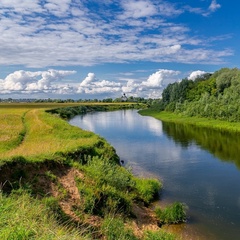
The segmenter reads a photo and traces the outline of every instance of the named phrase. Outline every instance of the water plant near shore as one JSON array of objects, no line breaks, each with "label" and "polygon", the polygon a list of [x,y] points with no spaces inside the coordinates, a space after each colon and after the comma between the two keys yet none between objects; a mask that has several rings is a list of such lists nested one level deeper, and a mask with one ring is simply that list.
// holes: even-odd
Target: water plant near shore
[{"label": "water plant near shore", "polygon": [[159,219],[160,223],[165,224],[172,224],[181,223],[186,221],[186,210],[187,206],[182,203],[176,202],[173,204],[162,209],[159,207],[156,208],[155,211],[156,214]]}]

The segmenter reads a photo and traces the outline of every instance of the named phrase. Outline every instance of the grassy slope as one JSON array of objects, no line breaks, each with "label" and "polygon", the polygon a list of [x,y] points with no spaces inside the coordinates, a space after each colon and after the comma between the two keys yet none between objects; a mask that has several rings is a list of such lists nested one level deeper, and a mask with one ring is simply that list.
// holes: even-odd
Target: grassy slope
[{"label": "grassy slope", "polygon": [[195,125],[201,127],[209,127],[218,130],[225,131],[236,132],[240,133],[240,123],[230,122],[205,118],[193,117],[188,117],[173,113],[164,111],[160,112],[154,111],[155,110],[145,109],[147,110],[142,110],[138,112],[142,115],[151,116],[157,119],[168,122],[172,122],[186,124]]},{"label": "grassy slope", "polygon": [[[42,161],[48,159],[54,159],[56,154],[62,153],[64,154],[83,151],[87,152],[96,151],[101,151],[97,146],[102,144],[107,146],[107,143],[100,137],[90,132],[82,130],[76,127],[70,125],[65,121],[56,116],[46,113],[44,110],[55,107],[60,105],[32,104],[26,104],[21,106],[17,105],[17,108],[11,105],[10,108],[0,108],[0,126],[1,132],[0,155],[0,162],[9,161],[14,157],[20,156],[29,161]],[[65,104],[62,106],[69,106],[69,104]]]},{"label": "grassy slope", "polygon": [[[127,222],[137,234],[134,234],[131,227],[125,228],[124,221],[128,221],[129,214],[137,214],[132,212],[132,205],[135,200],[149,204],[161,185],[155,180],[140,181],[123,168],[115,164],[117,157],[113,148],[102,138],[90,132],[71,126],[65,121],[58,117],[45,112],[45,110],[62,106],[77,105],[75,104],[28,104],[0,105],[0,127],[1,131],[0,152],[0,239],[93,239],[120,239],[176,239],[171,235],[161,232],[157,226],[157,222],[153,217],[149,217],[150,227],[155,220],[155,227],[159,230],[153,234],[136,224],[142,220],[130,220],[134,223]],[[80,159],[84,155],[104,156],[100,159],[95,161],[82,167]],[[140,207],[145,217],[148,212],[146,208]],[[108,161],[102,163],[103,158]]]}]

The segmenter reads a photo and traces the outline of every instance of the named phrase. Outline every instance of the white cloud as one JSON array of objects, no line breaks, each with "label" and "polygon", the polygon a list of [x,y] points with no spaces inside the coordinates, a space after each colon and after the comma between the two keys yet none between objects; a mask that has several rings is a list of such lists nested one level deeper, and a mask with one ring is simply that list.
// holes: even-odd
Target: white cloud
[{"label": "white cloud", "polygon": [[80,83],[76,92],[78,93],[94,95],[97,94],[112,94],[116,92],[120,92],[121,90],[121,83],[105,80],[101,80],[97,79],[94,73],[88,73],[88,76]]},{"label": "white cloud", "polygon": [[160,69],[160,70],[153,74],[148,77],[147,81],[142,82],[142,85],[147,87],[154,88],[162,88],[168,84],[173,82],[177,81],[177,80],[176,76],[180,74],[180,72],[178,71],[164,69]]},{"label": "white cloud", "polygon": [[0,82],[0,93],[23,92],[38,92],[51,91],[55,90],[60,87],[57,86],[57,82],[61,80],[66,76],[76,73],[75,71],[69,71],[55,70],[51,69],[47,71],[39,71],[35,72],[27,71],[22,70],[16,71],[8,75],[5,79],[1,79]]},{"label": "white cloud", "polygon": [[80,86],[82,87],[87,86],[92,82],[95,80],[95,74],[93,73],[88,73],[88,76],[81,82]]},{"label": "white cloud", "polygon": [[120,17],[121,19],[130,18],[138,18],[152,16],[156,14],[157,12],[154,5],[150,2],[152,1],[142,0],[131,0],[129,1],[123,1],[123,9],[126,11]]},{"label": "white cloud", "polygon": [[[29,67],[68,66],[76,65],[87,66],[106,63],[118,63],[136,61],[169,62],[174,61],[182,63],[223,63],[225,57],[234,54],[230,51],[214,50],[211,45],[212,40],[193,35],[190,28],[183,24],[170,20],[187,10],[175,4],[164,1],[139,0],[105,1],[105,3],[94,1],[90,4],[86,1],[64,0],[48,0],[44,1],[34,0],[18,0],[14,1],[2,0],[0,4],[0,12],[1,16],[0,23],[0,64],[7,65],[23,65]],[[219,8],[219,4],[213,0],[207,12],[212,12]],[[95,3],[100,10],[96,12],[92,10]],[[195,53],[200,51],[207,53],[202,57]],[[210,55],[216,57],[213,59],[209,58]],[[110,8],[113,3],[115,8]]]},{"label": "white cloud", "polygon": [[211,14],[216,11],[220,8],[221,8],[221,5],[217,3],[217,0],[212,0],[210,6],[209,5],[208,9],[200,8],[201,7],[196,8],[196,7],[194,8],[189,6],[185,6],[185,10],[190,12],[192,13],[199,14],[203,16],[207,17]]},{"label": "white cloud", "polygon": [[217,3],[217,1],[216,0],[212,0],[211,5],[210,3],[209,9],[211,12],[215,12],[217,9],[221,8],[221,5]]},{"label": "white cloud", "polygon": [[194,71],[189,75],[188,79],[190,80],[194,80],[193,81],[198,77],[199,77],[204,74],[206,74],[206,72],[205,71],[197,70],[198,71]]}]

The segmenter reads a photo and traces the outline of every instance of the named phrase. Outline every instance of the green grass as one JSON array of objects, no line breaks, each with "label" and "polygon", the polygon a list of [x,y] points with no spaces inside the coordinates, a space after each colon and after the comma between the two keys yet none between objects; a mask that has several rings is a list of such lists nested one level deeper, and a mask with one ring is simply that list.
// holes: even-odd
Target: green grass
[{"label": "green grass", "polygon": [[135,186],[137,190],[138,195],[137,197],[142,200],[145,204],[149,204],[151,202],[157,197],[160,190],[161,190],[162,186],[161,182],[160,182],[156,179],[151,179],[135,178]]},{"label": "green grass", "polygon": [[28,109],[13,109],[15,110],[9,109],[3,109],[5,110],[0,109],[0,154],[9,150],[13,149],[20,144],[25,133],[25,128],[23,120],[24,115],[27,110]]},{"label": "green grass", "polygon": [[87,235],[83,229],[71,228],[66,225],[61,225],[56,219],[49,208],[49,204],[45,204],[41,201],[31,197],[29,194],[23,191],[22,192],[18,191],[18,192],[13,193],[9,196],[6,196],[1,193],[0,196],[0,239],[5,240],[18,240],[37,239],[46,240],[44,239],[52,240],[59,239],[63,240],[74,239],[89,239]]},{"label": "green grass", "polygon": [[157,230],[159,231],[146,231],[145,233],[144,240],[175,240],[177,239],[175,235],[168,233],[162,230]]},{"label": "green grass", "polygon": [[214,129],[224,131],[240,133],[240,122],[230,122],[205,118],[193,117],[187,117],[182,115],[164,111],[160,112],[148,109],[146,110],[142,110],[138,112],[142,115],[149,116],[151,116],[162,121],[171,122],[185,124],[195,125],[199,127],[213,128]]},{"label": "green grass", "polygon": [[122,218],[115,216],[114,216],[108,215],[110,216],[106,216],[104,220],[101,228],[103,235],[105,235],[107,240],[138,240],[138,239],[130,228],[126,227]]},{"label": "green grass", "polygon": [[175,202],[173,204],[162,209],[159,207],[156,208],[155,211],[160,223],[165,224],[172,224],[181,223],[186,221],[186,207],[183,203]]},{"label": "green grass", "polygon": [[129,214],[131,212],[131,208],[134,201],[140,201],[148,204],[154,200],[154,198],[158,193],[161,188],[161,184],[158,180],[152,179],[139,179],[135,177],[126,169],[107,160],[102,158],[95,157],[88,160],[87,164],[83,165],[84,166],[74,164],[85,173],[85,179],[78,179],[78,184],[79,190],[84,198],[82,206],[84,211],[90,213],[96,213],[102,216],[113,212]]}]

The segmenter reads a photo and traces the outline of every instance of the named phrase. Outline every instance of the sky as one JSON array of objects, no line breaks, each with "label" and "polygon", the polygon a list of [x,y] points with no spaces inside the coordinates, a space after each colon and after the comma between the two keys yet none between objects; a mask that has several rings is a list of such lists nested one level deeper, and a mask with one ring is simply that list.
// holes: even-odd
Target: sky
[{"label": "sky", "polygon": [[239,67],[240,59],[240,17],[239,13],[240,1],[213,0],[62,0],[0,0],[0,98],[17,98],[92,99],[117,98],[123,95],[148,98],[160,98],[163,90],[168,84],[187,78],[193,80],[198,76],[207,72],[211,73],[225,67],[232,68]]}]

